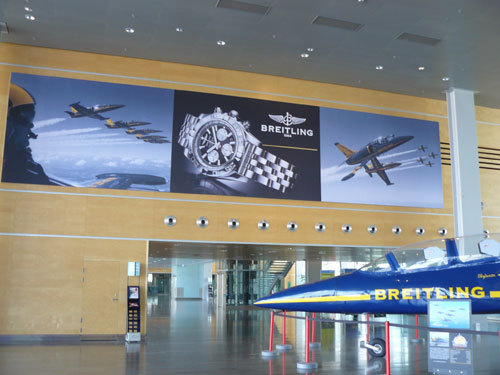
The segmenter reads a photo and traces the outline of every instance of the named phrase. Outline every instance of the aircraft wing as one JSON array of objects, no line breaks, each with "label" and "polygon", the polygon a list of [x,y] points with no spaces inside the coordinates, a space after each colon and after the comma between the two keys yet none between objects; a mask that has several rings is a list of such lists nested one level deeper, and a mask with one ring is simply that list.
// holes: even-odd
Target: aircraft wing
[{"label": "aircraft wing", "polygon": [[376,157],[373,157],[371,160],[372,165],[376,172],[379,176],[386,184],[387,185],[393,185],[393,184],[389,179],[384,169],[383,170],[383,166]]}]

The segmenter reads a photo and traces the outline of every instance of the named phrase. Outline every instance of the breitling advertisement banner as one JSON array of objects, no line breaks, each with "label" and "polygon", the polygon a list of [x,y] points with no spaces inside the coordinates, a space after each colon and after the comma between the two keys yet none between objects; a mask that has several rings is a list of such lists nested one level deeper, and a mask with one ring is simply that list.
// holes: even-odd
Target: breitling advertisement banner
[{"label": "breitling advertisement banner", "polygon": [[443,208],[443,202],[439,130],[439,123],[430,121],[321,107],[321,179],[322,201],[335,202],[437,208]]},{"label": "breitling advertisement banner", "polygon": [[221,195],[349,203],[441,208],[443,205],[439,133],[439,124],[435,122],[337,109],[212,94],[54,77],[13,73],[11,77],[2,174],[3,182]]},{"label": "breitling advertisement banner", "polygon": [[137,190],[170,191],[170,179],[173,90],[63,78],[13,73],[11,77],[7,118],[2,181],[7,182]]},{"label": "breitling advertisement banner", "polygon": [[174,106],[171,191],[176,192],[310,200],[320,200],[321,196],[319,179],[320,171],[319,107],[236,97],[181,91],[175,91]]}]

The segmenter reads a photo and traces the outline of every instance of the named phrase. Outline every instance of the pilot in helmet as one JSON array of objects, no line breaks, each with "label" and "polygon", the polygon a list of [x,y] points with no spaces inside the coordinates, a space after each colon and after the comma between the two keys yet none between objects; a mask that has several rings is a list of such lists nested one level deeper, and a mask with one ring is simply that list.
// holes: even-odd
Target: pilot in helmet
[{"label": "pilot in helmet", "polygon": [[36,139],[37,135],[32,131],[35,114],[35,108],[36,102],[33,96],[25,89],[18,85],[11,83],[9,94],[8,111],[4,152],[4,157],[2,175],[2,181],[8,182],[29,183],[51,184],[41,165],[37,163],[33,160],[30,144],[30,139]]}]

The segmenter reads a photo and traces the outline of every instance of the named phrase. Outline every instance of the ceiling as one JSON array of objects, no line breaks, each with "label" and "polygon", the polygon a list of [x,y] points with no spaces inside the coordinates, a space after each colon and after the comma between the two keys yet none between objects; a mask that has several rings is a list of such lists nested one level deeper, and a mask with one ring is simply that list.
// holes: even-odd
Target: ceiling
[{"label": "ceiling", "polygon": [[184,242],[171,242],[149,241],[149,265],[153,267],[171,267],[171,259],[183,259],[185,264],[204,263],[208,260],[287,260],[295,261],[307,260],[368,262],[383,255],[388,249],[374,248],[350,247],[316,246],[303,246],[240,244]]},{"label": "ceiling", "polygon": [[[19,0],[1,0],[0,5],[0,21],[5,21],[10,32],[1,38],[7,42],[183,63],[298,78],[439,99],[445,99],[443,91],[452,86],[477,91],[476,104],[500,109],[500,56],[498,49],[500,38],[500,0],[246,0],[248,4],[240,4],[227,0],[220,0],[223,4],[244,8],[253,12],[218,7],[219,0]],[[396,38],[404,32],[440,40],[434,46]],[[312,23],[319,15],[324,22],[337,27]],[[134,33],[124,32],[127,27],[134,28]],[[27,20],[24,15],[32,15],[36,20]],[[219,40],[227,42],[223,47],[216,44]],[[300,56],[304,53],[310,54],[306,59]],[[377,65],[384,67],[376,71]]]}]

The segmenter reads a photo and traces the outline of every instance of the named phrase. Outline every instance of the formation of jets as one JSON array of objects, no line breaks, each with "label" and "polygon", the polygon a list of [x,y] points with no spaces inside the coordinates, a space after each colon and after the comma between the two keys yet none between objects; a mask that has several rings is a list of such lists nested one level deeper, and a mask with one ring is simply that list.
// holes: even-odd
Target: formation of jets
[{"label": "formation of jets", "polygon": [[163,132],[161,130],[151,129],[137,129],[134,127],[152,124],[150,122],[134,121],[114,121],[109,118],[104,117],[99,113],[115,110],[126,106],[121,104],[93,105],[95,106],[86,107],[80,104],[80,101],[69,105],[71,111],[64,111],[72,118],[78,118],[87,117],[103,121],[105,121],[105,126],[109,129],[126,129],[126,133],[130,135],[136,135],[136,138],[148,143],[153,143],[158,144],[171,142],[164,136],[152,136],[147,134]]},{"label": "formation of jets", "polygon": [[372,178],[374,172],[388,185],[393,185],[385,171],[389,169],[395,168],[401,165],[401,163],[396,163],[382,164],[376,157],[407,142],[414,138],[413,136],[398,136],[390,135],[385,137],[379,137],[366,145],[358,151],[354,151],[339,143],[335,143],[338,149],[345,155],[346,159],[344,162],[348,165],[355,165],[359,163],[351,173],[342,178],[343,182],[353,177],[358,170],[364,168],[366,173]]},{"label": "formation of jets", "polygon": [[[415,138],[409,135],[403,136],[388,135],[384,137],[379,137],[365,145],[360,150],[354,151],[336,141],[335,145],[347,158],[342,162],[348,165],[357,165],[352,172],[343,177],[340,181],[345,181],[353,178],[360,169],[364,169],[371,178],[375,172],[387,185],[393,185],[386,173],[387,170],[401,166],[403,162],[395,162],[384,164],[379,161],[378,157],[382,154],[399,146]],[[423,165],[431,167],[435,164],[427,160],[423,157],[418,157],[415,161]],[[421,145],[416,148],[425,153],[428,147]],[[438,156],[432,152],[427,155],[434,160]]]}]

